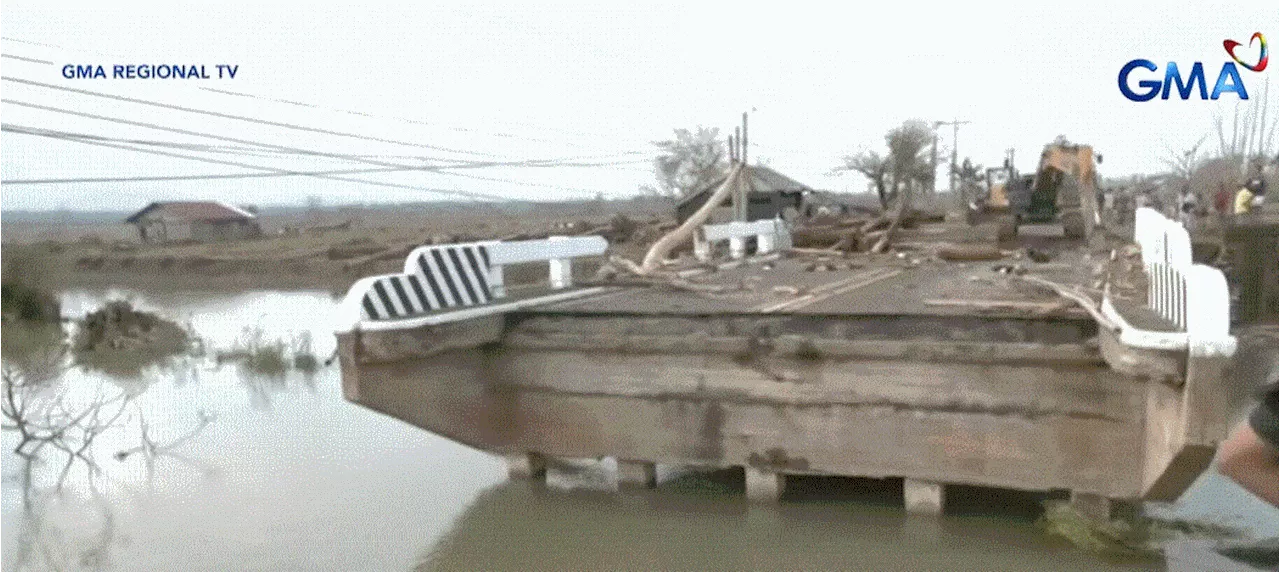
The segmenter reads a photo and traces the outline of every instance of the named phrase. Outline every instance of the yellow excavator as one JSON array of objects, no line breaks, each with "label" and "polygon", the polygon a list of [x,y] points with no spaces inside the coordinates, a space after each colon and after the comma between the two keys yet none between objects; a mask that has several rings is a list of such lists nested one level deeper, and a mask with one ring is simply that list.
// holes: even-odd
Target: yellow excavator
[{"label": "yellow excavator", "polygon": [[994,168],[987,171],[987,195],[969,204],[969,220],[972,225],[995,217],[1000,221],[999,238],[1003,241],[1016,239],[1020,227],[1041,226],[1060,226],[1062,235],[1069,239],[1088,239],[1099,222],[1097,210],[1097,176],[1094,159],[1101,163],[1101,155],[1095,155],[1091,146],[1056,142],[1044,147],[1035,175],[1019,175],[1008,161],[1003,168]]}]

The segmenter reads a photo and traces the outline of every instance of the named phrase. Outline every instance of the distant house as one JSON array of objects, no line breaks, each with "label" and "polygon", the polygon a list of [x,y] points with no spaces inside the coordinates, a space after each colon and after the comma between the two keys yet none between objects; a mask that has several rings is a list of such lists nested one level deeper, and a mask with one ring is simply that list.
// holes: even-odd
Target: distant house
[{"label": "distant house", "polygon": [[257,215],[242,208],[215,201],[185,201],[181,202],[154,202],[126,219],[126,223],[135,225],[138,229],[140,239],[147,243],[160,243],[180,241],[212,242],[244,239],[262,235]]},{"label": "distant house", "polygon": [[[785,218],[787,209],[795,209],[797,214],[802,207],[806,194],[813,192],[812,188],[787,177],[765,166],[754,165],[744,167],[746,171],[745,181],[748,186],[747,211],[748,220],[772,219],[776,217]],[[677,219],[682,223],[700,209],[724,181],[723,177],[707,187],[682,198],[676,203]],[[726,199],[722,207],[723,212],[714,213],[710,222],[725,222],[732,219],[730,201]]]}]

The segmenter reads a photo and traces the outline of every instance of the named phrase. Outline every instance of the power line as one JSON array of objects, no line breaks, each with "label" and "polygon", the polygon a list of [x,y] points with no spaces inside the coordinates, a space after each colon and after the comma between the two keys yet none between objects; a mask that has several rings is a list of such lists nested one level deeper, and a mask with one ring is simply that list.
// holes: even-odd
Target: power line
[{"label": "power line", "polygon": [[[443,171],[438,171],[443,175],[490,181],[512,183],[513,181],[499,178],[487,177],[483,176]],[[529,182],[517,183],[530,186],[589,193],[595,192],[587,189]]]},{"label": "power line", "polygon": [[[502,137],[552,143],[565,143],[571,146],[579,146],[570,142],[533,138],[506,133],[485,132],[480,130],[394,116],[380,115],[357,111],[323,106],[308,103],[201,86],[196,88],[209,92],[268,101],[309,108],[320,109],[366,117],[388,119],[429,126],[436,126],[460,132],[482,133]],[[594,133],[563,129],[526,123],[514,122],[513,125],[522,125],[552,132],[582,137],[617,139],[615,134]],[[64,50],[79,51],[112,57],[117,57],[110,54],[82,49],[76,50],[57,45],[35,42],[7,37],[3,37],[4,40]],[[49,65],[55,65],[54,62],[40,61]]]},{"label": "power line", "polygon": [[[480,161],[413,155],[351,154],[347,154],[343,157],[377,158],[384,157],[430,161],[447,161],[451,164],[435,166],[441,168],[535,167],[609,167],[645,163],[649,160],[610,161],[588,162],[594,159],[610,159],[617,155],[578,157],[557,159],[513,161],[508,162],[492,161]],[[61,135],[72,137],[138,145],[165,147],[199,152],[239,154],[260,157],[284,155],[296,155],[296,152],[276,151],[236,145],[210,145],[139,139],[110,137],[99,135],[58,131]]]},{"label": "power line", "polygon": [[[210,163],[234,166],[292,176],[304,176],[370,185],[462,196],[474,199],[485,199],[499,201],[510,201],[507,197],[455,190],[429,188],[385,182],[351,178],[300,171],[294,171],[231,161],[226,161],[149,149],[143,149],[103,142],[64,137],[35,130],[24,132],[13,126],[0,126],[0,130],[18,132],[25,134],[112,148]],[[412,167],[400,166],[405,169],[412,169]]]},{"label": "power line", "polygon": [[11,77],[2,77],[3,80],[21,84],[138,104],[181,111],[278,127],[384,143],[427,148],[439,151],[479,156],[498,157],[499,155],[487,153],[454,149],[427,144],[402,141],[293,124],[205,110],[98,92]]},{"label": "power line", "polygon": [[[412,124],[444,128],[455,132],[478,133],[497,137],[545,143],[561,143],[573,147],[585,147],[571,141],[556,140],[532,137],[502,132],[491,132],[470,128],[454,126],[396,116],[384,115],[324,106],[303,102],[257,95],[201,86],[200,90],[232,96],[273,102],[296,106],[330,111],[364,117],[379,119],[388,119]],[[539,128],[570,135],[600,138],[610,138],[607,134],[577,132],[546,127]]]},{"label": "power line", "polygon": [[[406,168],[410,166],[337,153],[329,153],[259,142],[237,138],[176,128],[150,123],[93,114],[72,110],[1,98],[0,102],[36,109],[122,124],[142,127],[194,136],[221,140],[236,143],[287,151],[304,155],[330,158],[365,163],[385,167]],[[528,160],[533,163],[538,160]]]},{"label": "power line", "polygon": [[[385,172],[392,172],[396,170],[389,168],[370,168],[366,169],[357,169],[299,172],[295,173],[253,173],[231,174],[187,175],[159,176],[120,177],[46,179],[36,179],[4,180],[5,185],[71,184],[130,182],[148,182],[171,181],[239,179],[341,174],[359,174]],[[37,135],[32,133],[24,133],[30,135]]]},{"label": "power line", "polygon": [[[51,47],[61,49],[67,49],[60,46],[44,43],[25,40],[9,37],[0,37],[2,39],[19,43],[41,46],[46,47]],[[96,53],[100,55],[109,55],[98,52],[89,52],[92,53]]]},{"label": "power line", "polygon": [[7,54],[0,54],[0,57],[14,59],[33,63],[37,63],[49,65],[54,65],[54,62],[50,61],[33,58],[26,57]]},{"label": "power line", "polygon": [[[411,166],[317,171],[272,170],[268,173],[200,175],[178,175],[49,179],[5,180],[4,184],[29,184],[131,182],[224,179],[263,178],[289,176],[307,176],[418,171],[432,172],[443,175],[473,178],[519,185],[559,189],[585,193],[595,192],[588,189],[551,185],[447,172],[442,169],[475,168],[467,165],[425,165]],[[93,136],[7,124],[2,124],[0,130],[134,151],[236,166],[255,169],[270,169],[265,167],[235,162],[212,160],[196,157],[107,143],[111,138]],[[607,164],[582,164],[567,166],[610,166]],[[119,140],[131,144],[131,140]]]}]

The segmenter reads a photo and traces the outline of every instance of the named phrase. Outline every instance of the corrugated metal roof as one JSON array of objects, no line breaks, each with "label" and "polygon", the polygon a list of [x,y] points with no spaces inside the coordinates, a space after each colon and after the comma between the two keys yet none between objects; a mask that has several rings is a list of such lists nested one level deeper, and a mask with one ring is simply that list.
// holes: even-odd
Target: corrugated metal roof
[{"label": "corrugated metal roof", "polygon": [[[746,183],[748,189],[752,192],[793,192],[814,191],[811,187],[798,182],[766,166],[748,165],[745,169],[747,176]],[[721,177],[717,181],[705,188],[679,199],[678,204],[683,204],[706,193],[714,192],[724,181],[726,177]]]},{"label": "corrugated metal roof", "polygon": [[219,201],[178,201],[176,202],[155,202],[126,219],[125,223],[134,223],[153,211],[161,210],[168,216],[188,221],[198,221],[213,222],[239,220],[254,220],[255,215],[240,208]]}]

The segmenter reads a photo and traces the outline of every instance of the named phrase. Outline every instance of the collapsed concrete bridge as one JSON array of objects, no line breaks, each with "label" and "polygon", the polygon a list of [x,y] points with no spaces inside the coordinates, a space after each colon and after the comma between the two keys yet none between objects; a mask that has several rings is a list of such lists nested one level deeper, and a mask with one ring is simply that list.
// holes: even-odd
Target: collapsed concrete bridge
[{"label": "collapsed concrete bridge", "polygon": [[[537,477],[552,458],[617,458],[623,482],[653,487],[657,463],[743,468],[750,498],[778,499],[788,474],[902,477],[908,510],[941,511],[948,483],[1036,491],[1063,490],[1103,514],[1112,501],[1173,500],[1208,466],[1218,441],[1225,438],[1235,404],[1225,402],[1223,371],[1236,348],[1227,330],[1226,284],[1217,270],[1191,263],[1185,231],[1153,212],[1143,211],[1136,232],[1148,287],[1143,300],[1125,300],[1109,285],[1101,308],[1082,312],[1049,289],[985,266],[870,255],[818,265],[766,251],[786,243],[785,236],[755,240],[765,251],[748,258],[735,239],[736,260],[687,276],[707,288],[678,289],[643,286],[574,286],[570,259],[603,253],[606,245],[598,237],[423,247],[411,253],[402,274],[367,278],[354,285],[344,304],[348,328],[337,333],[345,397],[349,400],[472,447],[507,457],[515,475]],[[1034,268],[1036,275],[1079,292],[1093,279],[1086,253],[1080,250]],[[519,290],[503,286],[503,265],[550,260],[549,288]],[[784,232],[785,226],[765,225],[749,232]]]}]

